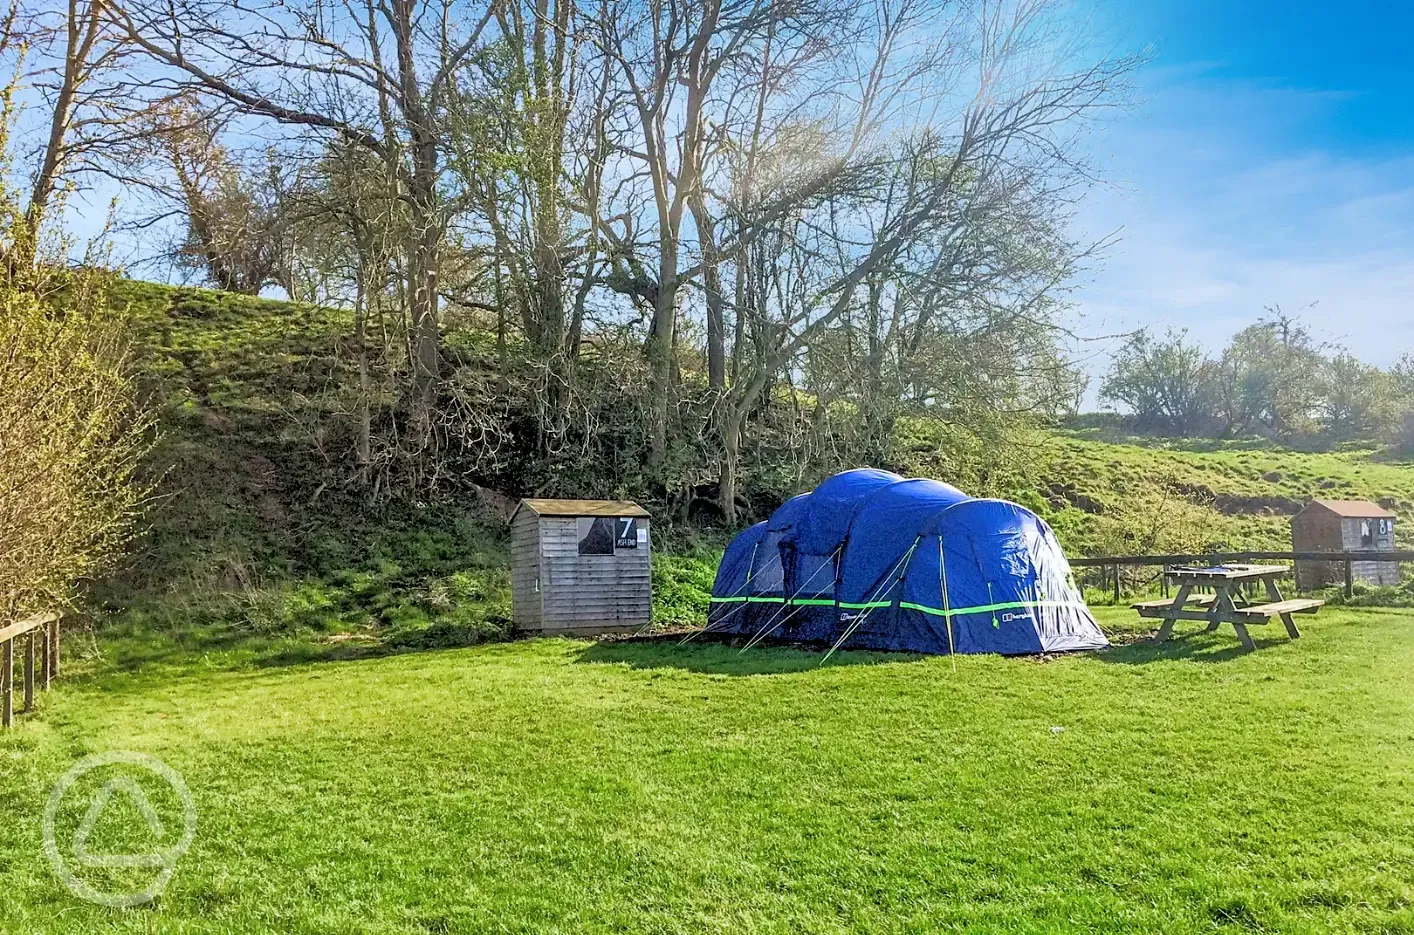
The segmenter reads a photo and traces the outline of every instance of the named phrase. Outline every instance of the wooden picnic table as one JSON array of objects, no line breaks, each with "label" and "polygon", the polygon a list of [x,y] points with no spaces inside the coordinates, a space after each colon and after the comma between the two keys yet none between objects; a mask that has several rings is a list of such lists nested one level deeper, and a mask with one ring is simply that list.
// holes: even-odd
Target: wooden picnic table
[{"label": "wooden picnic table", "polygon": [[[1174,598],[1141,602],[1132,605],[1142,616],[1163,619],[1157,638],[1161,640],[1170,639],[1177,620],[1195,620],[1207,622],[1209,631],[1215,631],[1221,623],[1231,623],[1245,649],[1256,648],[1246,627],[1250,624],[1267,624],[1274,615],[1282,620],[1291,639],[1299,638],[1300,634],[1292,615],[1298,613],[1315,614],[1323,604],[1319,599],[1284,599],[1276,580],[1290,572],[1287,566],[1230,564],[1210,567],[1175,567],[1164,573],[1179,588]],[[1265,603],[1251,605],[1241,594],[1244,585],[1262,582],[1269,600]],[[1196,588],[1212,588],[1212,595],[1194,594]]]}]

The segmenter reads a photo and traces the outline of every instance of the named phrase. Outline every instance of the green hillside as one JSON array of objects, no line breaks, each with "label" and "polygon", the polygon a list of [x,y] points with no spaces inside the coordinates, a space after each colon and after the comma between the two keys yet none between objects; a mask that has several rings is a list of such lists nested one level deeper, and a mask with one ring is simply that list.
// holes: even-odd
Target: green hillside
[{"label": "green hillside", "polygon": [[1224,549],[1290,549],[1289,517],[1312,497],[1374,500],[1397,512],[1405,522],[1397,526],[1401,541],[1414,534],[1414,462],[1389,460],[1376,451],[1297,452],[1250,441],[1232,442],[1157,440],[1092,432],[1058,433],[1048,438],[1037,490],[1018,492],[1018,497],[1042,497],[1047,503],[1027,502],[1048,515],[1071,549],[1086,553],[1107,554]]},{"label": "green hillside", "polygon": [[[337,411],[339,382],[352,378],[348,317],[339,311],[204,290],[122,280],[112,297],[134,322],[145,389],[158,406],[160,434],[148,476],[154,487],[142,533],[116,576],[91,588],[92,604],[108,627],[168,633],[183,641],[209,643],[267,642],[310,631],[326,634],[331,655],[366,649],[466,645],[506,636],[510,601],[504,528],[497,513],[466,494],[411,503],[396,499],[370,503],[325,448],[320,423]],[[668,543],[654,568],[659,620],[685,623],[703,613],[723,533],[664,525]],[[457,341],[460,356],[475,359],[476,341]]]},{"label": "green hillside", "polygon": [[[121,574],[93,590],[109,624],[188,634],[183,638],[264,639],[301,632],[323,633],[332,654],[360,647],[463,645],[505,635],[510,604],[504,534],[496,510],[463,489],[437,501],[371,503],[338,467],[340,453],[327,450],[321,424],[339,411],[338,386],[352,376],[345,315],[328,309],[129,281],[118,284],[113,298],[137,324],[145,385],[159,403],[162,434],[150,475],[156,486],[145,530]],[[1401,513],[1401,539],[1414,534],[1414,463],[1387,460],[1374,451],[1297,452],[1266,447],[1255,441],[1176,443],[1096,431],[1036,432],[1013,441],[993,466],[986,455],[972,456],[966,478],[941,426],[917,420],[901,425],[900,463],[881,466],[952,481],[978,493],[1009,497],[1038,511],[1053,525],[1072,555],[1289,547],[1288,517],[1309,496],[1377,499]],[[659,520],[655,588],[659,623],[691,623],[704,612],[717,557],[731,530],[685,526],[665,516]],[[481,341],[454,341],[463,360],[475,360]],[[763,503],[778,502],[796,490],[758,490]]]}]

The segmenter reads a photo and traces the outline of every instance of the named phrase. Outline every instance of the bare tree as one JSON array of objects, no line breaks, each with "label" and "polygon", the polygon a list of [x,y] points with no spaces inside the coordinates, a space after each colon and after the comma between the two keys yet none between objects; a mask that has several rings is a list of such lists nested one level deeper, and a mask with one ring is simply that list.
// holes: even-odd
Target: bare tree
[{"label": "bare tree", "polygon": [[74,118],[87,84],[112,49],[104,55],[95,54],[104,25],[101,0],[91,0],[86,6],[77,0],[69,0],[67,15],[55,32],[62,36],[62,63],[57,70],[48,136],[26,208],[26,221],[32,237],[37,230],[70,157],[70,134]]},{"label": "bare tree", "polygon": [[[626,184],[598,224],[621,268],[609,284],[644,304],[652,312],[645,347],[649,365],[653,407],[649,461],[654,470],[661,467],[667,446],[677,324],[682,289],[705,277],[709,309],[709,381],[719,389],[725,381],[723,303],[718,264],[722,258],[709,205],[710,186],[726,179],[727,134],[761,117],[760,95],[767,93],[763,72],[770,72],[780,91],[788,74],[804,75],[808,66],[823,55],[829,31],[847,29],[848,7],[825,0],[786,5],[760,0],[707,0],[679,3],[603,0],[591,34],[616,73],[628,105],[610,130],[621,178],[644,185]],[[770,115],[774,124],[794,119],[794,100]],[[703,245],[703,255],[691,257],[694,238]],[[787,214],[791,208],[780,204],[767,214]],[[828,80],[826,68],[815,75],[823,87]],[[685,224],[689,212],[696,225],[695,235]]]},{"label": "bare tree", "polygon": [[69,0],[62,9],[12,7],[9,22],[24,41],[10,46],[23,49],[33,63],[28,82],[44,102],[45,128],[33,154],[34,167],[23,217],[28,234],[17,246],[25,255],[15,259],[32,262],[42,226],[62,190],[85,172],[100,171],[113,148],[125,144],[140,134],[131,119],[137,109],[129,92],[132,82],[128,69],[132,51],[108,22],[106,0]]},{"label": "bare tree", "polygon": [[[484,0],[258,0],[105,0],[122,39],[153,62],[149,99],[194,92],[234,110],[243,128],[265,120],[290,129],[284,145],[322,163],[323,180],[299,194],[324,272],[354,308],[363,373],[369,317],[390,304],[405,312],[409,374],[401,398],[415,452],[435,466],[442,408],[474,377],[441,342],[441,306],[495,316],[502,397],[511,391],[511,343],[518,335],[529,350],[541,453],[568,431],[586,325],[639,343],[646,380],[646,479],[670,495],[716,476],[721,511],[734,520],[741,457],[754,413],[771,407],[771,387],[800,380],[819,390],[811,419],[828,423],[831,399],[855,406],[865,444],[882,448],[897,414],[909,407],[1038,408],[1071,374],[1056,344],[1065,284],[1088,253],[1066,233],[1067,212],[1090,178],[1074,144],[1089,119],[1114,102],[1134,59],[1084,63],[1057,0],[800,0]],[[365,407],[357,456],[365,467],[373,456]]]},{"label": "bare tree", "polygon": [[213,287],[254,296],[268,285],[279,285],[294,299],[302,294],[291,235],[298,198],[298,163],[291,168],[282,154],[265,148],[243,158],[223,145],[229,118],[202,106],[200,101],[189,95],[154,104],[142,118],[151,127],[139,145],[128,146],[122,159],[114,159],[107,173],[154,194],[161,206],[156,215],[135,222],[146,229],[170,217],[180,217],[184,230],[171,255],[178,265],[199,271]]},{"label": "bare tree", "polygon": [[344,3],[337,0],[275,0],[241,5],[192,0],[112,0],[111,16],[128,41],[170,72],[180,87],[215,96],[248,115],[335,138],[373,154],[394,172],[409,216],[403,253],[410,322],[412,373],[407,399],[415,448],[425,451],[432,443],[432,425],[442,367],[438,314],[442,252],[450,208],[439,188],[446,167],[442,120],[460,68],[481,49],[491,9],[474,10],[451,0],[393,0],[387,3]]},{"label": "bare tree", "polygon": [[[988,223],[988,206],[1002,205],[1025,222],[1041,220],[1055,231],[1086,171],[1071,143],[1076,127],[1099,109],[1111,105],[1134,61],[1128,58],[1075,69],[1068,61],[1042,58],[1056,43],[1050,3],[1043,0],[1013,3],[987,0],[971,8],[976,15],[941,23],[907,17],[925,15],[916,7],[879,5],[874,58],[861,100],[874,93],[898,101],[913,80],[968,77],[937,88],[943,99],[959,102],[956,112],[938,111],[880,147],[855,147],[854,187],[834,191],[812,211],[797,210],[781,238],[789,269],[799,270],[789,290],[778,283],[749,304],[750,314],[772,316],[771,327],[757,329],[767,337],[721,402],[722,459],[718,492],[724,515],[734,519],[737,463],[743,422],[767,382],[828,330],[862,305],[874,337],[902,338],[903,316],[911,303],[916,307],[913,335],[896,350],[904,367],[921,350],[938,309],[963,299],[992,313],[1005,307],[1012,322],[1027,328],[1050,327],[1050,301],[1085,248],[1056,240],[1029,257],[1016,250],[1001,264],[1002,245],[1015,241],[1025,225]],[[895,43],[927,22],[936,29],[945,58],[932,51],[915,63],[900,63]],[[891,324],[883,325],[883,301],[892,292]],[[870,370],[878,369],[883,342],[874,347]]]},{"label": "bare tree", "polygon": [[[877,317],[885,298],[919,317],[901,354],[916,357],[940,304],[964,295],[975,305],[1004,301],[1040,313],[1046,301],[1024,288],[1005,295],[1003,277],[1054,288],[1072,269],[1055,251],[1003,254],[1023,225],[997,223],[1007,213],[1028,220],[1063,208],[1083,174],[1071,138],[1092,112],[1112,102],[1133,59],[1077,67],[1055,4],[1047,0],[881,0],[869,5],[838,5],[826,0],[786,5],[747,0],[668,3],[605,0],[590,34],[615,71],[628,106],[611,126],[619,185],[597,222],[618,270],[605,282],[651,311],[646,340],[652,408],[649,469],[659,474],[669,439],[678,320],[697,289],[704,303],[707,384],[719,395],[717,429],[723,450],[718,493],[723,510],[732,519],[742,426],[766,385],[862,303]],[[735,316],[730,385],[725,350],[728,310]],[[796,270],[787,293],[770,262]],[[728,298],[723,272],[733,273],[733,295]]]},{"label": "bare tree", "polygon": [[464,282],[452,298],[469,307],[493,305],[498,316],[498,335],[503,347],[509,318],[517,322],[538,366],[545,368],[544,426],[552,436],[561,430],[573,380],[572,361],[577,352],[583,309],[573,292],[571,279],[591,280],[595,260],[590,233],[581,212],[573,212],[574,176],[586,178],[593,168],[584,166],[585,155],[594,145],[593,117],[599,102],[580,99],[587,66],[582,60],[574,0],[503,0],[492,5],[498,36],[502,37],[496,52],[470,60],[450,101],[447,128],[455,155],[451,164],[464,202],[472,207],[469,234],[457,238],[462,254],[485,259],[478,268],[489,268],[492,282]]}]

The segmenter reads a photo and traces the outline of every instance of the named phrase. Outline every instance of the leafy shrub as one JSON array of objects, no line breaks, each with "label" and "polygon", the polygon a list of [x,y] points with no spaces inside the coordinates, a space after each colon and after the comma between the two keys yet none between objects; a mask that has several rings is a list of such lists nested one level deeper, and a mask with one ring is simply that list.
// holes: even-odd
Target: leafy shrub
[{"label": "leafy shrub", "polygon": [[698,625],[705,622],[720,553],[688,555],[673,555],[660,552],[653,557],[652,577],[653,591],[653,623],[657,626]]},{"label": "leafy shrub", "polygon": [[[108,277],[96,270],[61,276],[40,271],[0,277],[0,613],[6,618],[70,602],[76,581],[107,568],[129,536],[144,492],[133,481],[133,472],[148,446],[149,420],[135,399],[124,321],[109,310],[103,296]],[[3,245],[7,256],[14,247],[13,242]]]}]

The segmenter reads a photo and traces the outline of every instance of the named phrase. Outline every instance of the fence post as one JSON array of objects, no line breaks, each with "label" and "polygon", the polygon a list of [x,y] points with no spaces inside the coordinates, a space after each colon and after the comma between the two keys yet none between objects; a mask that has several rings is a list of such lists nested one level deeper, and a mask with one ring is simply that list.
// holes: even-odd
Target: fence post
[{"label": "fence post", "polygon": [[1353,562],[1347,554],[1344,565],[1344,576],[1345,574],[1344,589],[1345,597],[1349,598],[1353,597]]},{"label": "fence post", "polygon": [[1121,593],[1120,566],[1117,562],[1114,566],[1114,602],[1117,606],[1121,600]]},{"label": "fence post", "polygon": [[8,729],[13,723],[13,639],[4,640],[3,647],[0,651],[0,683],[3,683],[3,696],[0,700],[0,725]]},{"label": "fence post", "polygon": [[51,675],[51,659],[50,628],[53,624],[47,623],[42,626],[39,636],[41,640],[40,680],[42,689],[48,691],[50,687]]},{"label": "fence post", "polygon": [[34,708],[36,646],[37,630],[33,629],[28,633],[24,670],[24,712],[31,712]]}]

